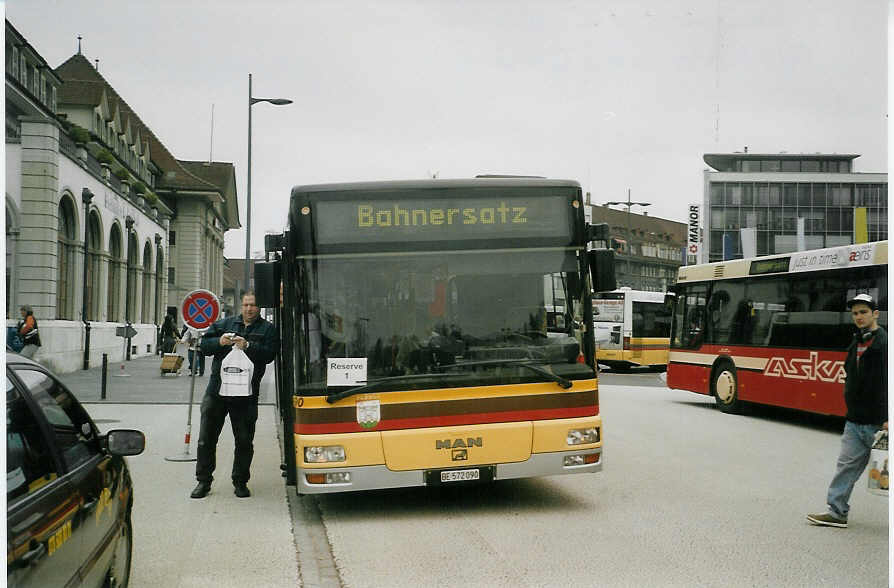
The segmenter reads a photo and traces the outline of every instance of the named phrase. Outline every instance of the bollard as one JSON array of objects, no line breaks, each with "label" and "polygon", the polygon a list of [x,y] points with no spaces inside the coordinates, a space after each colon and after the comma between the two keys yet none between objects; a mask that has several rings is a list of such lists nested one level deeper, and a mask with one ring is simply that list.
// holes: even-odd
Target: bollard
[{"label": "bollard", "polygon": [[101,399],[104,400],[107,398],[107,388],[108,366],[108,354],[103,353],[102,358],[101,395]]}]

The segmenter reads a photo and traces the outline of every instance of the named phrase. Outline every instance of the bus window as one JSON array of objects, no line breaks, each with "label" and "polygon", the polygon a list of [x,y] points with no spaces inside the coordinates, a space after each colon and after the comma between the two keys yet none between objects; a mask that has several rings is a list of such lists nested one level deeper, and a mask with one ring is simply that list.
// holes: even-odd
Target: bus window
[{"label": "bus window", "polygon": [[633,301],[632,306],[633,313],[632,316],[633,332],[635,337],[654,337],[665,338],[669,336],[670,330],[670,313],[663,302],[641,302]]},{"label": "bus window", "polygon": [[789,281],[776,278],[764,279],[766,280],[754,281],[746,284],[746,295],[750,304],[749,331],[748,336],[743,336],[740,342],[744,344],[759,345],[767,345],[771,325],[778,314],[786,310],[786,303],[790,297]]},{"label": "bus window", "polygon": [[717,344],[727,344],[731,342],[736,314],[744,300],[744,283],[737,281],[723,281],[715,284],[708,303],[708,311],[706,329],[706,342]]}]

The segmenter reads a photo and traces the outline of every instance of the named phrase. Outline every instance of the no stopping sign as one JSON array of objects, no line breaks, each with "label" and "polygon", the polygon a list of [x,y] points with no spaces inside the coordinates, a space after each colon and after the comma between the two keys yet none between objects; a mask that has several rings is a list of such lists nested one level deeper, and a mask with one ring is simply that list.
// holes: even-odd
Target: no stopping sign
[{"label": "no stopping sign", "polygon": [[204,330],[211,326],[217,319],[220,313],[220,306],[219,301],[216,295],[208,290],[193,290],[185,297],[181,307],[181,313],[185,324],[194,329],[199,330]]}]

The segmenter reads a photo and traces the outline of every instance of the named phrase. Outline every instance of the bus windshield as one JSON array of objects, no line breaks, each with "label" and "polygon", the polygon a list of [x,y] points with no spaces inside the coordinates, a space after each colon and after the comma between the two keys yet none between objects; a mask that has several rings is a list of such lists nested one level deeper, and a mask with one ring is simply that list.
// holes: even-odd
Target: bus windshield
[{"label": "bus windshield", "polygon": [[302,309],[304,336],[299,337],[300,357],[307,357],[307,376],[299,394],[327,394],[325,358],[367,358],[367,384],[381,380],[375,391],[520,383],[549,380],[542,373],[517,365],[519,361],[550,367],[551,372],[569,379],[594,377],[591,367],[577,362],[581,347],[572,330],[575,320],[567,320],[565,333],[548,329],[547,309],[556,306],[550,292],[561,297],[565,315],[582,322],[581,292],[556,291],[543,285],[551,274],[578,272],[577,250],[570,248],[519,250],[350,254],[299,259],[308,283]]}]

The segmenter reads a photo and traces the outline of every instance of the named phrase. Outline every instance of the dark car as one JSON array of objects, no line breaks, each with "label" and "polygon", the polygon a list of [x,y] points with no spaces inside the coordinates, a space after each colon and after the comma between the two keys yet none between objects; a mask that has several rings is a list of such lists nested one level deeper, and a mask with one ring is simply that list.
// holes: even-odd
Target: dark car
[{"label": "dark car", "polygon": [[112,430],[102,436],[85,410],[66,387],[44,367],[6,349],[7,384],[6,400],[7,502],[7,586],[57,587],[80,586],[127,586],[130,574],[132,543],[131,511],[133,502],[132,483],[124,456],[141,454],[146,444],[143,432],[132,430]]}]

